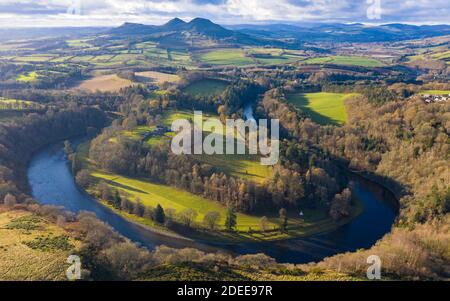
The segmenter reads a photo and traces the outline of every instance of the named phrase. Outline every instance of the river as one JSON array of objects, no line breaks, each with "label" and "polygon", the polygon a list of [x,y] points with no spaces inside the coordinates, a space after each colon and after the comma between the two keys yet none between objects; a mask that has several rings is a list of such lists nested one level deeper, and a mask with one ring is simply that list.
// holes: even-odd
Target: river
[{"label": "river", "polygon": [[[177,248],[186,247],[192,247],[207,251],[215,251],[222,250],[233,254],[264,253],[281,262],[302,263],[319,260],[332,255],[361,248],[368,248],[390,230],[396,215],[395,199],[390,193],[379,186],[356,176],[352,180],[356,182],[354,193],[363,202],[365,209],[363,213],[347,224],[340,227],[336,230],[327,233],[319,234],[306,238],[299,238],[274,242],[257,242],[228,244],[199,242],[170,237],[155,233],[148,229],[128,221],[100,204],[77,186],[71,173],[68,160],[63,150],[62,142],[47,147],[34,155],[30,163],[27,175],[32,192],[32,196],[42,204],[47,204],[61,206],[72,212],[89,211],[95,213],[99,219],[109,224],[122,235],[139,244],[152,249],[161,244]],[[74,145],[78,141],[73,141]]]}]

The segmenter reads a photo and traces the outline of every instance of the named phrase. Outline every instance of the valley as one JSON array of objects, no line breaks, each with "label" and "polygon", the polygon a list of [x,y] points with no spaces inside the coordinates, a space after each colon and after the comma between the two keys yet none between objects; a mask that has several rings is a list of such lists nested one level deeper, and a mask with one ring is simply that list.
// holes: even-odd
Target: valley
[{"label": "valley", "polygon": [[[367,256],[373,253],[381,255],[388,280],[442,280],[447,278],[448,246],[450,120],[449,48],[450,29],[448,25],[361,24],[221,25],[205,18],[173,19],[158,25],[127,22],[115,27],[19,32],[23,39],[1,38],[0,51],[0,232],[0,251],[1,280],[64,280],[61,270],[69,251],[80,255],[88,263],[82,273],[85,280],[181,280],[192,274],[194,279],[281,280],[360,280],[366,277]],[[269,128],[268,134],[278,134],[267,146],[277,146],[277,159],[272,165],[262,165],[260,160],[269,156],[262,152],[250,153],[250,128],[240,134],[236,127],[231,131],[234,142],[243,142],[244,154],[174,153],[172,141],[179,133],[171,126],[181,119],[190,127],[188,132],[213,139],[215,148],[223,146],[227,134],[215,128],[200,127],[193,112],[202,111],[203,124],[211,118],[224,127],[226,119],[253,122],[261,130],[263,120],[278,121],[279,128]],[[14,258],[27,263],[27,269],[14,263]]]}]

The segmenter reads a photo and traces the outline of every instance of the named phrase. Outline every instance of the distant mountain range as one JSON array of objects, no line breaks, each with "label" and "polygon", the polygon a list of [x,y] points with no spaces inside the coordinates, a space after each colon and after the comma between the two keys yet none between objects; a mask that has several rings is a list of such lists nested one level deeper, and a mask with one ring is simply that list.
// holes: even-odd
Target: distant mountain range
[{"label": "distant mountain range", "polygon": [[450,25],[419,26],[400,24],[391,24],[375,26],[370,26],[358,23],[350,24],[323,24],[293,25],[279,24],[257,25],[236,25],[224,27],[214,23],[208,19],[196,18],[189,22],[176,18],[161,26],[126,23],[119,27],[111,30],[109,34],[120,37],[135,38],[139,36],[155,40],[164,46],[177,46],[188,47],[203,46],[212,42],[219,44],[231,44],[248,45],[297,46],[305,42],[384,42],[426,38],[446,35],[450,35]]},{"label": "distant mountain range", "polygon": [[303,42],[307,41],[322,42],[328,41],[339,42],[384,42],[426,38],[438,36],[450,35],[450,25],[439,25],[427,26],[429,25],[418,26],[402,24],[390,24],[375,26],[370,26],[358,23],[352,24],[321,24],[299,25],[274,24],[266,25],[240,25],[228,26],[229,29],[238,31],[256,37],[263,38],[292,39]]},{"label": "distant mountain range", "polygon": [[330,24],[318,23],[290,24],[242,25],[221,26],[207,19],[199,18],[186,22],[178,18],[174,18],[165,24],[157,26],[132,23],[126,23],[116,28],[44,28],[22,29],[0,29],[0,41],[16,39],[49,37],[50,38],[88,35],[92,36],[96,34],[107,35],[114,39],[142,41],[149,40],[157,42],[162,46],[169,47],[200,47],[220,45],[266,45],[282,47],[298,47],[307,42],[386,42],[419,39],[439,36],[450,35],[450,25],[419,26],[400,24],[391,24],[375,26],[370,26],[358,23],[350,24]]}]

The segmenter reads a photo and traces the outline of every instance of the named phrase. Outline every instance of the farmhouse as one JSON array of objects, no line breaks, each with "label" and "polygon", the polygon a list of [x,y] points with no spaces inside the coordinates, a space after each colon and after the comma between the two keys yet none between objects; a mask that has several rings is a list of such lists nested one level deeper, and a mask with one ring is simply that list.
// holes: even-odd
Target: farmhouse
[{"label": "farmhouse", "polygon": [[428,104],[433,103],[440,103],[447,102],[449,99],[450,101],[450,94],[446,95],[435,95],[425,94],[422,96],[422,100],[426,103]]}]

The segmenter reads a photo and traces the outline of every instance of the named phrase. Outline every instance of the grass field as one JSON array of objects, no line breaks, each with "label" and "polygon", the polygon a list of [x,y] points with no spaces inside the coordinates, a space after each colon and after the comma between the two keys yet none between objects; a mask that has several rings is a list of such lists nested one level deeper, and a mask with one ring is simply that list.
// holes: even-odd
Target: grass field
[{"label": "grass field", "polygon": [[366,57],[348,56],[330,56],[328,57],[322,57],[312,58],[301,62],[303,63],[310,64],[325,64],[348,65],[355,66],[370,67],[381,67],[385,64],[375,59],[370,58]]},{"label": "grass field", "polygon": [[34,72],[30,72],[23,74],[19,75],[16,80],[19,82],[26,83],[32,83],[37,81],[39,77],[39,75],[37,72],[33,71]]},{"label": "grass field", "polygon": [[[211,201],[185,191],[166,185],[152,183],[144,179],[134,179],[97,171],[92,174],[94,177],[108,181],[109,185],[130,195],[132,200],[140,198],[143,204],[147,206],[156,207],[158,203],[165,209],[172,208],[179,212],[185,209],[190,208],[196,210],[198,214],[196,222],[201,223],[205,214],[209,211],[216,211],[221,214],[220,225],[223,226],[225,219],[226,211],[226,207],[216,202]],[[238,213],[238,230],[242,230],[246,231],[250,226],[255,229],[259,228],[259,221],[261,217]],[[271,223],[272,227],[276,225]]]},{"label": "grass field", "polygon": [[344,102],[347,97],[354,95],[355,94],[329,93],[322,92],[320,93],[305,93],[291,94],[287,96],[287,101],[300,108],[314,121],[324,125],[330,124],[335,125],[343,125],[347,120],[347,115]]},{"label": "grass field", "polygon": [[272,167],[268,166],[261,165],[259,156],[253,155],[225,155],[195,155],[195,158],[203,162],[211,165],[219,169],[229,175],[236,177],[243,178],[247,179],[256,183],[262,183],[266,181],[271,178],[272,174]]},{"label": "grass field", "polygon": [[85,48],[92,47],[92,46],[89,42],[88,44],[89,39],[75,39],[73,40],[67,40],[66,42],[69,47],[78,48]]},{"label": "grass field", "polygon": [[201,97],[208,97],[212,96],[219,95],[228,87],[228,83],[224,81],[212,79],[203,79],[205,80],[200,80],[193,83],[186,87],[183,91],[194,96]]},{"label": "grass field", "polygon": [[0,98],[0,110],[22,110],[26,109],[37,108],[41,106],[37,103],[29,101],[13,99],[9,99],[1,97]]},{"label": "grass field", "polygon": [[[187,208],[193,208],[198,214],[195,221],[198,226],[202,227],[203,216],[210,211],[215,211],[220,213],[219,229],[223,230],[226,213],[226,207],[218,203],[176,188],[160,184],[153,183],[145,179],[136,179],[94,170],[91,175],[98,179],[106,181],[111,187],[120,191],[128,196],[132,202],[138,197],[145,206],[156,207],[158,203],[166,210],[170,208],[175,209],[176,214]],[[263,215],[251,215],[240,213],[237,214],[237,222],[236,233],[223,232],[214,234],[215,239],[248,240],[264,240],[285,239],[291,237],[305,236],[332,229],[339,225],[347,223],[349,219],[337,223],[331,220],[325,212],[316,210],[304,210],[304,217],[301,219],[295,216],[295,212],[289,212],[290,217],[288,226],[289,234],[278,232],[278,218],[276,214],[267,214],[268,220],[269,231],[265,233],[260,232],[260,220]],[[129,218],[145,224],[152,227],[152,223],[147,223],[141,218],[124,213]],[[352,218],[362,212],[362,208],[358,205]],[[205,235],[211,239],[205,231]],[[122,210],[117,212],[122,214]]]},{"label": "grass field", "polygon": [[[220,213],[219,229],[224,231],[224,224],[226,213],[226,207],[218,203],[176,188],[160,184],[153,183],[143,179],[134,179],[99,171],[95,171],[91,174],[98,179],[106,181],[112,188],[117,189],[123,194],[127,195],[132,202],[138,197],[144,205],[154,207],[159,204],[166,210],[170,208],[175,209],[175,214],[179,213],[185,209],[192,208],[198,213],[195,222],[198,227],[203,227],[203,218],[205,214],[210,211],[215,211]],[[290,210],[289,214],[288,233],[280,233],[278,230],[278,217],[274,214],[265,214],[268,218],[268,232],[260,232],[260,220],[263,214],[255,215],[251,215],[240,213],[237,214],[237,225],[235,233],[226,232],[214,233],[203,232],[199,238],[205,239],[232,240],[272,240],[306,236],[333,229],[340,225],[344,224],[361,213],[363,209],[359,203],[352,217],[337,223],[330,219],[325,212],[317,210],[304,210],[304,217],[301,219],[296,216],[296,212]],[[116,211],[137,222],[139,222],[154,228],[154,223],[121,211]],[[192,233],[198,237],[199,234]]]},{"label": "grass field", "polygon": [[214,65],[221,65],[242,66],[254,64],[253,59],[245,56],[243,49],[235,48],[237,49],[229,49],[217,50],[205,53],[200,56],[200,61],[207,64]]},{"label": "grass field", "polygon": [[444,51],[446,52],[441,52],[433,54],[432,57],[436,59],[445,60],[446,60],[450,59],[450,51]]},{"label": "grass field", "polygon": [[78,89],[85,90],[91,92],[99,91],[104,92],[117,92],[121,89],[133,85],[132,81],[118,77],[115,73],[111,75],[100,75],[88,80],[83,81],[78,87]]},{"label": "grass field", "polygon": [[425,90],[420,92],[421,95],[425,94],[436,95],[450,95],[450,90]]},{"label": "grass field", "polygon": [[245,51],[251,56],[255,63],[265,65],[275,65],[291,63],[300,60],[304,58],[297,52],[293,50],[289,51],[284,50],[279,48],[263,48],[257,47],[259,48],[250,48]]},{"label": "grass field", "polygon": [[[272,173],[272,168],[269,166],[260,165],[260,157],[256,155],[225,155],[195,155],[194,157],[198,160],[216,167],[227,174],[237,177],[247,179],[256,183],[262,183],[271,177]],[[180,111],[169,111],[165,113],[163,123],[165,127],[170,127],[173,121],[179,119],[193,120],[193,113],[186,110]],[[134,129],[129,131],[121,131],[126,136],[135,139],[142,139],[144,132],[152,132],[155,128],[155,126],[139,126]],[[169,132],[162,136],[155,136],[148,139],[146,143],[152,146],[163,142],[164,141],[169,142],[174,133]],[[208,114],[203,114],[203,121],[211,117],[218,117]],[[211,134],[204,132],[205,136]],[[226,139],[224,136],[223,140],[225,144]],[[220,134],[225,135],[225,133],[221,133]]]},{"label": "grass field", "polygon": [[[69,266],[66,262],[69,255],[73,253],[61,244],[54,243],[60,240],[61,237],[68,237],[67,233],[61,228],[27,212],[18,210],[6,212],[0,207],[0,280],[66,280],[65,272]],[[70,237],[67,242],[75,248],[80,244]]]},{"label": "grass field", "polygon": [[46,62],[54,58],[51,56],[42,55],[40,56],[28,56],[16,57],[15,56],[14,61],[19,62],[35,63],[39,63]]},{"label": "grass field", "polygon": [[137,45],[138,49],[142,49],[144,56],[146,61],[156,65],[171,66],[180,66],[191,67],[193,66],[192,61],[190,55],[187,51],[179,50],[173,51],[175,50],[170,50],[157,47],[155,44],[149,43],[142,43]]}]

